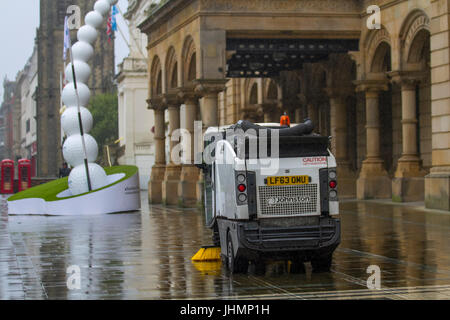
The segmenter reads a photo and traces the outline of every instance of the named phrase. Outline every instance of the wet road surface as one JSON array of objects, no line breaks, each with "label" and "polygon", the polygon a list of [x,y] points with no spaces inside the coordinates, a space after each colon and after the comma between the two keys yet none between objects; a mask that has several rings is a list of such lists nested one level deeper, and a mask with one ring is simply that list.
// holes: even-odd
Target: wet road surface
[{"label": "wet road surface", "polygon": [[[248,274],[231,276],[220,263],[193,264],[190,259],[202,245],[211,244],[211,232],[203,226],[202,213],[196,209],[167,208],[147,205],[146,194],[142,193],[143,210],[137,213],[87,217],[8,216],[6,202],[2,201],[0,221],[0,299],[242,299],[450,299],[450,214],[420,210],[410,206],[389,204],[378,202],[345,202],[341,204],[342,242],[335,253],[331,273],[313,274],[310,265],[306,263],[306,273],[290,275],[282,261],[269,264],[265,275],[257,275],[250,270]],[[367,290],[367,267],[377,265],[381,270],[381,290]],[[67,283],[70,274],[66,273],[69,266],[78,266],[80,271],[81,290],[68,290]]]}]

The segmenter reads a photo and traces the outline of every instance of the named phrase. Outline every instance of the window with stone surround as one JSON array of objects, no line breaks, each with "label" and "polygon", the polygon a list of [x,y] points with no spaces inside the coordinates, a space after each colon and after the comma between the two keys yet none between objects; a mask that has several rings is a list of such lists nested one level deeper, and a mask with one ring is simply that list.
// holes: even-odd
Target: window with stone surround
[{"label": "window with stone surround", "polygon": [[58,25],[63,26],[64,26],[64,23],[65,17],[67,14],[67,9],[70,5],[74,4],[73,1],[74,0],[58,0],[57,3],[57,21]]}]

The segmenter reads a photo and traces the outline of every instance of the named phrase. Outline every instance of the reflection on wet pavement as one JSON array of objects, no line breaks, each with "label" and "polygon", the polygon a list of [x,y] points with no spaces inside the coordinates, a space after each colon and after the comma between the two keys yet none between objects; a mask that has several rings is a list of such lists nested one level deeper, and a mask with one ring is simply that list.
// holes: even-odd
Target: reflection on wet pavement
[{"label": "reflection on wet pavement", "polygon": [[[312,274],[310,266],[306,263],[306,274],[288,274],[285,262],[273,262],[268,266],[266,275],[257,275],[250,270],[248,274],[231,276],[219,263],[195,264],[190,261],[191,256],[203,245],[211,244],[211,232],[203,226],[203,218],[200,210],[171,208],[156,206],[148,207],[144,192],[142,196],[143,210],[138,213],[88,217],[46,217],[16,216],[8,217],[6,203],[2,201],[0,228],[0,299],[218,299],[222,298],[343,299],[353,298],[394,299],[418,298],[433,299],[450,299],[450,215],[441,213],[415,210],[407,206],[367,202],[346,202],[341,205],[342,233],[342,243],[335,253],[331,273]],[[381,269],[381,291],[368,291],[367,286],[367,268],[371,265],[378,265]],[[81,271],[81,290],[71,290],[67,288],[67,268],[74,265],[79,266]]]}]

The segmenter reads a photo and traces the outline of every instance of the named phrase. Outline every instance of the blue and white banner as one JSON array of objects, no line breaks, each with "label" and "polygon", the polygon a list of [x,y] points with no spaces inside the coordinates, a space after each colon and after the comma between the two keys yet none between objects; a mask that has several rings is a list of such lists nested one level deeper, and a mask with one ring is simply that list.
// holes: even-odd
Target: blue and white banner
[{"label": "blue and white banner", "polygon": [[63,56],[63,60],[66,61],[67,59],[67,52],[69,49],[71,45],[69,25],[68,24],[68,18],[66,15],[64,25],[64,39]]}]

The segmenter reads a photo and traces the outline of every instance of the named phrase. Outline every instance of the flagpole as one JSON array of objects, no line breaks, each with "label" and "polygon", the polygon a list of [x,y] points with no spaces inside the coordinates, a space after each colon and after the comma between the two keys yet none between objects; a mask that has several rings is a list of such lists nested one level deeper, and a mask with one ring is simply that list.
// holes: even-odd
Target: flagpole
[{"label": "flagpole", "polygon": [[[93,191],[92,190],[92,187],[89,170],[88,159],[86,145],[84,135],[83,125],[82,121],[80,101],[77,84],[75,69],[74,65],[74,61],[72,49],[72,44],[69,35],[68,42],[68,48],[70,53],[70,57],[72,66],[72,70],[73,80],[76,98],[77,102],[78,118],[82,143],[82,146],[84,154],[84,163],[87,177],[87,181],[89,192]],[[68,27],[67,25],[66,23],[66,27]]]},{"label": "flagpole", "polygon": [[62,77],[63,79],[62,72],[60,72],[60,96],[61,94],[60,103],[60,111],[62,110],[63,106],[62,94],[63,90],[63,82]]},{"label": "flagpole", "polygon": [[[61,94],[60,103],[60,115],[62,115],[63,111],[63,102],[62,98],[63,86],[63,76],[61,71],[60,73],[60,96]],[[60,142],[62,146],[62,144],[64,140],[64,136],[62,128],[61,129],[61,138]],[[65,66],[65,63],[64,64]]]}]

